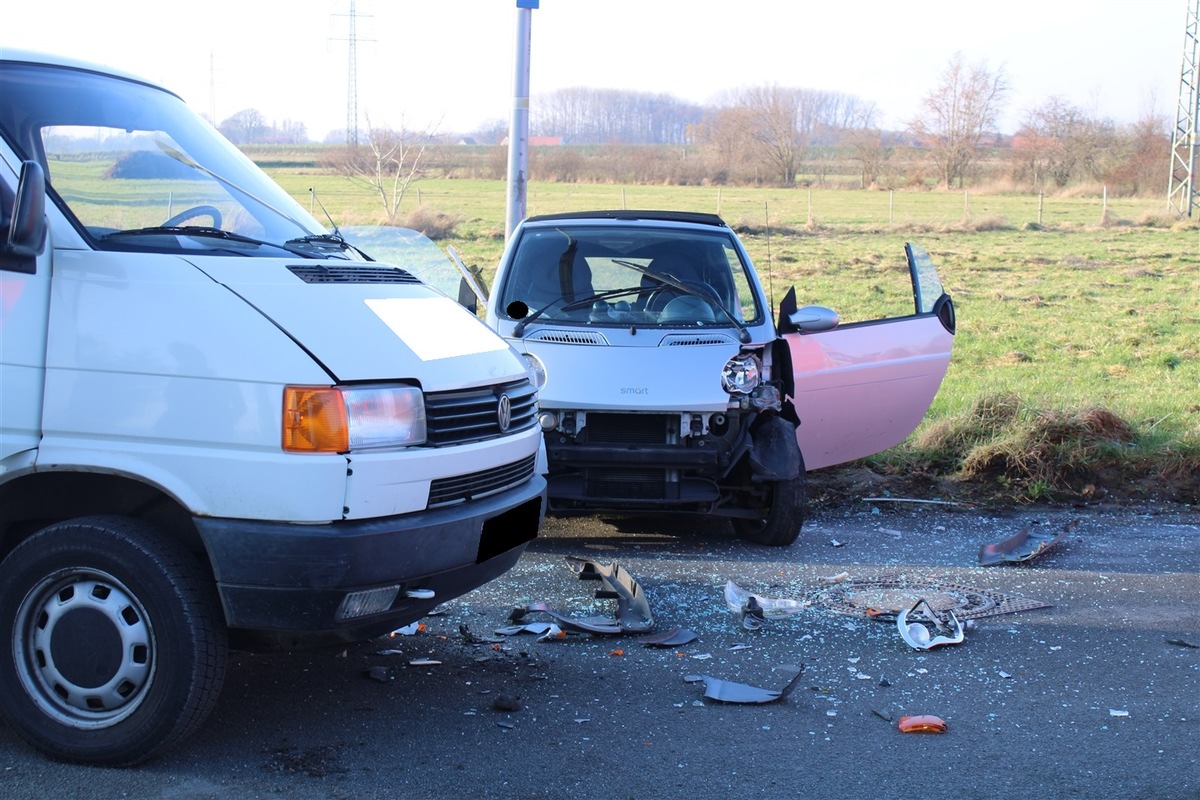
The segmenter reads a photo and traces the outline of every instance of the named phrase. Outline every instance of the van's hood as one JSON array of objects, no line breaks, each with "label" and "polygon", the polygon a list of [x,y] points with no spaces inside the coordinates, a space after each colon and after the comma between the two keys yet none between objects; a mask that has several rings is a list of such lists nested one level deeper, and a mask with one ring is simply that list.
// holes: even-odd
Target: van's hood
[{"label": "van's hood", "polygon": [[[417,379],[426,390],[446,390],[525,377],[523,361],[496,333],[452,300],[423,284],[389,279],[379,263],[293,259],[242,259],[212,257],[187,259],[192,264],[250,304],[310,353],[338,382]],[[329,273],[313,277],[312,271],[325,267]]]}]

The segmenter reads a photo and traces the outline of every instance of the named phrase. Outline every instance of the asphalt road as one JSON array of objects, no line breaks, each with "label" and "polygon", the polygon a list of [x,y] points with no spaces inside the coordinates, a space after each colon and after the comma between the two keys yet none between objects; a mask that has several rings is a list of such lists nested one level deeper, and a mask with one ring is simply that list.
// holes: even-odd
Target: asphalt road
[{"label": "asphalt road", "polygon": [[[424,631],[340,649],[269,655],[236,654],[218,707],[198,735],[154,761],[128,770],[78,767],[45,761],[0,726],[0,798],[64,798],[579,798],[989,798],[1098,798],[1192,800],[1200,796],[1200,647],[1200,600],[1200,513],[1186,509],[1144,511],[1025,509],[1002,515],[930,505],[880,503],[816,516],[793,548],[771,549],[741,543],[722,522],[552,518],[515,570],[426,619]],[[635,635],[573,635],[549,642],[523,632],[494,643],[469,644],[459,627],[484,637],[505,626],[512,608],[540,601],[570,619],[615,613],[616,602],[593,596],[600,584],[578,579],[566,556],[619,565],[643,590],[658,632],[684,627],[699,639],[678,647],[648,647]],[[866,619],[863,607],[903,607],[921,595],[975,620],[962,643],[919,652],[904,643],[894,623]],[[1034,534],[1067,533],[1054,546],[1022,564],[979,567],[979,546],[1007,539],[1029,525]],[[728,580],[762,597],[808,605],[750,632],[724,600]],[[782,689],[802,664],[793,692],[768,704],[741,704],[705,699],[704,675],[769,691]],[[947,724],[945,733],[902,733],[901,715],[935,714]],[[551,615],[534,611],[525,621],[550,622]]]}]

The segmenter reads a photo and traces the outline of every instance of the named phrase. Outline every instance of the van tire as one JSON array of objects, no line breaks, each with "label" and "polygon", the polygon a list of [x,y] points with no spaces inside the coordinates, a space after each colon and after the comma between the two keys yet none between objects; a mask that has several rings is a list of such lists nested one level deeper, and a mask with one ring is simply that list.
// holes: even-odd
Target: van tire
[{"label": "van tire", "polygon": [[212,710],[224,679],[228,655],[227,634],[213,579],[204,562],[150,524],[120,516],[94,516],[53,524],[20,543],[0,565],[0,717],[31,746],[60,761],[125,767],[145,760],[196,730]]},{"label": "van tire", "polygon": [[791,545],[798,537],[804,521],[806,498],[806,477],[802,468],[800,474],[795,478],[769,482],[761,517],[757,518],[733,518],[732,523],[735,532],[740,538],[756,544],[781,547]]}]

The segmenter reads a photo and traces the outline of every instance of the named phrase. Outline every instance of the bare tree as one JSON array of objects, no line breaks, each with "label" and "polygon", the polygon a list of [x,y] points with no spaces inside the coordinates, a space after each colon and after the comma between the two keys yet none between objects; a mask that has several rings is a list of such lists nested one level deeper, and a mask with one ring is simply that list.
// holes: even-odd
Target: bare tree
[{"label": "bare tree", "polygon": [[794,186],[805,145],[805,141],[798,127],[802,109],[801,90],[770,85],[745,88],[739,96],[739,104],[747,110],[750,119],[752,136],[767,163],[782,186]]},{"label": "bare tree", "polygon": [[878,183],[884,168],[891,156],[893,148],[885,143],[882,132],[878,129],[861,128],[850,132],[846,139],[853,160],[859,164],[861,188],[870,188]]},{"label": "bare tree", "polygon": [[712,180],[717,183],[727,183],[747,167],[753,147],[751,112],[746,108],[738,106],[717,109],[709,115],[697,131],[697,138],[710,165]]},{"label": "bare tree", "polygon": [[976,158],[983,135],[994,129],[1008,91],[1007,78],[1002,67],[992,72],[984,62],[968,67],[961,53],[955,53],[942,76],[942,82],[922,98],[920,114],[910,122],[910,131],[925,142],[939,171],[943,188],[950,188],[955,181],[961,188],[967,170]]},{"label": "bare tree", "polygon": [[1039,188],[1048,181],[1060,189],[1084,174],[1095,172],[1110,124],[1090,118],[1084,111],[1059,97],[1052,97],[1028,113],[1014,144],[1014,153],[1018,155],[1019,161],[1029,172],[1035,188]]},{"label": "bare tree", "polygon": [[368,116],[366,120],[367,131],[365,145],[348,148],[344,159],[338,169],[355,181],[370,188],[380,198],[389,224],[394,222],[404,196],[410,185],[421,174],[421,160],[434,136],[434,130],[414,131],[403,127],[399,129],[373,127]]},{"label": "bare tree", "polygon": [[243,109],[222,122],[219,127],[220,132],[228,139],[235,144],[249,144],[259,142],[268,129],[263,115],[257,109]]}]

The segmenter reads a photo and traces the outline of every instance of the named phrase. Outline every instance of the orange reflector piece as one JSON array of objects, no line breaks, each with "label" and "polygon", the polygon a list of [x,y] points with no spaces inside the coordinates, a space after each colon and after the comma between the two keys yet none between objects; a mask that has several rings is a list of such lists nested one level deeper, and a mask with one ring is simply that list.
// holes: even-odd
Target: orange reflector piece
[{"label": "orange reflector piece", "polygon": [[624,656],[624,649],[614,649],[608,655],[617,657]]},{"label": "orange reflector piece", "polygon": [[913,715],[900,717],[898,723],[899,731],[909,733],[941,733],[947,731],[947,725],[945,721],[935,715]]}]

